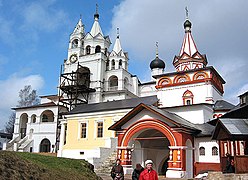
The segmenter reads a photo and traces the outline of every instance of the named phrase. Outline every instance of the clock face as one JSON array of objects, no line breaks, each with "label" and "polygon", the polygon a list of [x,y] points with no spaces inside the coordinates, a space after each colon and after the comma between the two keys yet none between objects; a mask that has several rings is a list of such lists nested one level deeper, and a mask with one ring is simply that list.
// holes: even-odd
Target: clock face
[{"label": "clock face", "polygon": [[76,54],[72,54],[70,57],[70,62],[72,63],[76,62],[78,58]]}]

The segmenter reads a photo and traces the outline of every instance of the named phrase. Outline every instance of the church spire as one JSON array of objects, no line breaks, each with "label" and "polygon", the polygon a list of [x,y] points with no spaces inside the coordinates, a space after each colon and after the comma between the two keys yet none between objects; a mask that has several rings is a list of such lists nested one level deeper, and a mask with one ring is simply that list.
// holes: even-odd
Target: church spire
[{"label": "church spire", "polygon": [[80,14],[80,18],[75,28],[74,29],[73,33],[75,34],[78,33],[83,33],[84,35],[84,24],[83,24],[81,15]]},{"label": "church spire", "polygon": [[119,36],[119,28],[117,28],[117,37],[114,45],[113,50],[116,54],[120,54],[118,53],[123,52],[121,45],[120,39]]},{"label": "church spire", "polygon": [[99,34],[101,34],[103,37],[103,35],[99,22],[98,6],[98,4],[96,4],[96,5],[96,13],[94,15],[94,22],[90,32],[90,34],[94,37]]},{"label": "church spire", "polygon": [[180,48],[179,56],[175,56],[174,61],[173,59],[173,64],[178,71],[184,71],[192,69],[201,68],[205,67],[207,64],[207,62],[206,55],[202,55],[198,50],[195,42],[191,33],[191,30],[192,24],[189,19],[188,11],[187,7],[185,8],[186,12],[186,19],[183,25],[184,27],[185,33],[181,49]]},{"label": "church spire", "polygon": [[[117,28],[117,34],[115,42],[112,50],[109,56],[109,59],[113,59],[111,60],[114,61],[118,63],[118,67],[119,69],[123,69],[128,70],[128,53],[123,51],[121,44],[120,37],[119,28]],[[116,69],[116,67],[112,67],[111,69]]]},{"label": "church spire", "polygon": [[191,57],[197,52],[198,52],[196,45],[193,39],[193,37],[191,33],[191,30],[192,24],[189,19],[188,15],[188,11],[187,7],[185,8],[186,12],[186,19],[184,23],[185,35],[184,37],[182,46],[179,54],[180,56],[184,53],[185,53]]}]

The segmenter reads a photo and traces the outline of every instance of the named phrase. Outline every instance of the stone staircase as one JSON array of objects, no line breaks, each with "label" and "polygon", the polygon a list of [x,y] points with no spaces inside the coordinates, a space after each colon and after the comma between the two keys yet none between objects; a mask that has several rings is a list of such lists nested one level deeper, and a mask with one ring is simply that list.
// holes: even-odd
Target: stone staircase
[{"label": "stone staircase", "polygon": [[25,139],[25,142],[24,140],[18,148],[18,151],[21,152],[22,152],[26,151],[26,147],[31,143],[33,142],[33,139],[27,139],[29,138]]},{"label": "stone staircase", "polygon": [[21,139],[21,137],[19,136],[16,137],[7,143],[6,144],[6,149],[3,150],[12,151],[16,151],[23,152],[28,151],[29,153],[29,149],[27,149],[31,142],[32,144],[33,140],[34,139],[29,139],[29,137],[27,134],[25,137]]},{"label": "stone staircase", "polygon": [[11,151],[15,151],[15,146],[17,146],[17,142],[21,140],[21,137],[19,136],[17,136],[10,141],[6,143],[6,149],[3,150]]},{"label": "stone staircase", "polygon": [[109,154],[109,155],[103,163],[97,168],[95,170],[96,173],[110,174],[112,168],[116,161],[117,153],[117,151],[115,151]]}]

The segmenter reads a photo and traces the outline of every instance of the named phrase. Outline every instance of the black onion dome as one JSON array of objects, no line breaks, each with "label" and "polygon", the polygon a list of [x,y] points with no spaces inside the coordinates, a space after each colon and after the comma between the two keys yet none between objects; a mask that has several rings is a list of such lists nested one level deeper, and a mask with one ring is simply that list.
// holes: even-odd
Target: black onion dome
[{"label": "black onion dome", "polygon": [[161,68],[164,69],[165,68],[165,64],[163,60],[162,60],[157,57],[155,59],[151,61],[150,66],[151,69],[157,68]]},{"label": "black onion dome", "polygon": [[186,21],[184,23],[184,29],[187,27],[191,28],[192,24],[187,18]]},{"label": "black onion dome", "polygon": [[94,19],[99,19],[99,14],[97,13],[95,14],[94,15]]}]

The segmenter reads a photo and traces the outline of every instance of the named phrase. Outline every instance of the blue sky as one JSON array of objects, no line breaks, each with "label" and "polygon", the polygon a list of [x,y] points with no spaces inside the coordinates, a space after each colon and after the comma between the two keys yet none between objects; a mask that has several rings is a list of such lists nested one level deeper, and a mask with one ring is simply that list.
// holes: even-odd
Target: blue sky
[{"label": "blue sky", "polygon": [[166,72],[174,71],[172,64],[173,57],[178,54],[181,46],[184,33],[182,25],[185,19],[185,6],[188,6],[189,12],[189,17],[193,24],[192,31],[193,36],[199,51],[203,54],[207,54],[209,65],[213,65],[227,82],[225,86],[225,97],[229,102],[237,103],[237,95],[248,89],[247,71],[248,63],[246,59],[248,54],[247,48],[248,34],[248,12],[246,9],[248,2],[244,0],[237,1],[226,0],[225,3],[215,0],[200,2],[196,0],[187,1],[175,0],[158,0],[154,1],[148,0],[100,0],[96,1],[84,0],[75,0],[71,1],[61,0],[0,0],[0,86],[1,90],[0,97],[0,129],[4,125],[10,113],[10,108],[15,106],[18,95],[18,91],[27,84],[31,84],[33,88],[38,90],[39,95],[55,94],[59,76],[60,66],[67,55],[69,36],[73,30],[81,14],[83,23],[85,24],[86,32],[90,31],[93,21],[93,16],[95,12],[95,4],[99,3],[100,24],[103,31],[104,35],[110,35],[112,42],[115,42],[116,28],[120,27],[120,36],[123,49],[129,52],[129,69],[132,73],[137,75],[141,81],[150,81],[150,76],[149,63],[155,56],[155,42],[159,41],[159,52],[160,58],[166,62]]}]

